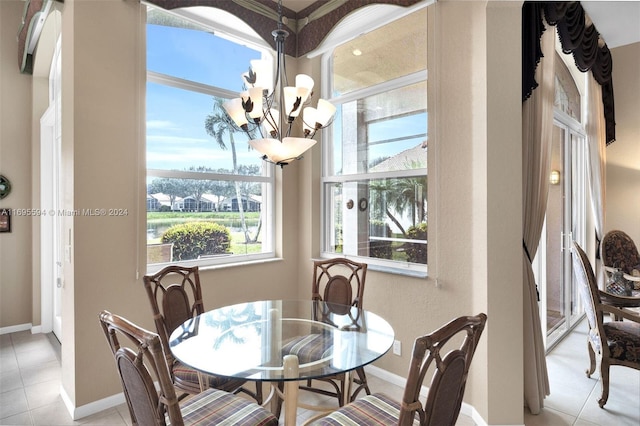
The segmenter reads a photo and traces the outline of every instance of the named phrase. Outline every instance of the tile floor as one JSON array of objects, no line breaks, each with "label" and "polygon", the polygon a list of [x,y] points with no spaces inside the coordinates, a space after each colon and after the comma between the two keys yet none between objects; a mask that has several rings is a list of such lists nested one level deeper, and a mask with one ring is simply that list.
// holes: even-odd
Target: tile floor
[{"label": "tile floor", "polygon": [[[60,378],[60,346],[52,335],[33,335],[28,332],[0,335],[0,425],[106,425],[111,426],[130,425],[130,419],[125,404],[76,421],[71,419],[59,394]],[[547,356],[551,394],[545,401],[545,408],[541,414],[535,416],[525,411],[525,426],[591,426],[595,425],[636,426],[640,424],[640,371],[618,367],[612,368],[611,377],[612,382],[609,400],[603,411],[597,405],[600,389],[597,372],[590,380],[584,373],[588,362],[586,347],[586,326],[582,323]],[[382,389],[391,395],[400,398],[402,389],[370,375],[369,379],[372,389]],[[301,396],[307,403],[320,402],[323,397],[301,391]],[[475,423],[469,417],[461,415],[456,426],[471,426]],[[311,414],[302,409],[298,417],[302,421]]]}]

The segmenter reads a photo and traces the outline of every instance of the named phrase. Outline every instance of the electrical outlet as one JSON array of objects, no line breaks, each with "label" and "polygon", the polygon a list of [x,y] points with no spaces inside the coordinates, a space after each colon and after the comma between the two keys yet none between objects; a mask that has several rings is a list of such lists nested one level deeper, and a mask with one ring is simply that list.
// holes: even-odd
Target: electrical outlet
[{"label": "electrical outlet", "polygon": [[394,355],[401,356],[401,341],[398,340],[394,340],[393,347],[393,353]]}]

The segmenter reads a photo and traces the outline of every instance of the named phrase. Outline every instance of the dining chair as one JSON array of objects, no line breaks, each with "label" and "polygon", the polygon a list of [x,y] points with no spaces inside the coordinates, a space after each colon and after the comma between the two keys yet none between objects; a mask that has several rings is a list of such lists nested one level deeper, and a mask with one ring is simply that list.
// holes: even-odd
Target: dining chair
[{"label": "dining chair", "polygon": [[[324,260],[317,260],[313,261],[312,300],[316,302],[323,302],[328,309],[341,311],[346,306],[357,308],[356,312],[360,312],[362,308],[367,268],[367,263],[360,263],[344,258],[333,258]],[[343,373],[332,376],[318,379],[308,380],[306,384],[299,387],[301,389],[325,395],[336,397],[340,407],[344,404],[345,398],[347,374]],[[309,353],[315,351],[327,351],[327,345],[332,342],[324,342],[324,337],[319,334],[317,339],[311,339],[307,336],[304,344],[297,342],[291,342],[283,349],[304,358],[309,357]],[[356,385],[347,402],[355,399],[360,391],[365,390],[366,394],[371,394],[368,385],[364,368],[360,367],[355,372],[352,383]],[[329,312],[324,317],[314,308],[314,320],[328,322]],[[330,387],[314,384],[313,381],[328,383]],[[357,328],[358,318],[353,318],[353,326]],[[316,359],[322,356],[310,355]],[[340,314],[347,314],[347,312],[336,312]]]},{"label": "dining chair", "polygon": [[[597,361],[600,365],[600,375],[602,382],[602,392],[598,404],[602,409],[608,400],[609,388],[610,366],[615,365],[628,367],[640,370],[640,315],[619,308],[602,302],[602,296],[612,296],[598,289],[594,273],[589,259],[579,244],[574,241],[572,253],[573,267],[578,287],[584,306],[589,327],[588,338],[588,349],[590,365],[586,373],[589,378],[595,370]],[[622,319],[622,321],[604,321],[604,312]]]},{"label": "dining chair", "polygon": [[620,271],[624,280],[631,286],[638,288],[640,287],[640,254],[634,242],[629,235],[620,230],[613,230],[606,233],[601,242],[600,247],[600,257],[602,260],[606,274],[611,277],[613,273]]},{"label": "dining chair", "polygon": [[180,402],[171,378],[167,361],[159,335],[141,328],[124,318],[103,310],[98,318],[114,357],[133,425],[147,426],[145,425],[163,426],[169,424],[173,426],[194,425],[277,426],[279,422],[274,415],[251,400],[221,390],[210,388]]},{"label": "dining chair", "polygon": [[[468,373],[474,353],[487,321],[487,314],[481,313],[475,316],[464,316],[456,318],[431,333],[416,339],[414,343],[412,357],[402,401],[397,401],[383,393],[376,393],[362,397],[311,423],[315,426],[358,425],[394,425],[407,426],[415,424],[422,426],[453,426],[458,418],[463,398]],[[424,405],[420,400],[420,393],[426,374],[433,368],[433,373]]]},{"label": "dining chair", "polygon": [[255,393],[243,387],[247,381],[210,375],[197,372],[175,358],[169,348],[169,336],[175,329],[188,320],[204,313],[204,306],[200,282],[198,266],[189,267],[176,265],[169,265],[154,274],[144,276],[143,281],[150,302],[156,329],[161,341],[173,381],[177,389],[186,394],[196,394],[209,387],[235,393],[244,392],[256,399],[257,403],[262,404],[262,382],[256,382],[256,389]]}]

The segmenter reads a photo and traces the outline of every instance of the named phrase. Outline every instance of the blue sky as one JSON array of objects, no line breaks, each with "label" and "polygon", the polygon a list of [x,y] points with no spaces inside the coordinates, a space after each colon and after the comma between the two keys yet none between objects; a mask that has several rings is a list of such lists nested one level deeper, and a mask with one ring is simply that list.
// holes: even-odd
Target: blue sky
[{"label": "blue sky", "polygon": [[[149,168],[172,169],[181,170],[190,166],[202,166],[231,169],[231,150],[220,150],[215,140],[206,133],[204,123],[206,116],[212,112],[213,106],[212,96],[152,83],[147,83],[147,164]],[[250,60],[260,58],[260,52],[233,43],[205,32],[157,25],[147,25],[147,66],[149,70],[211,85],[215,84],[229,90],[240,91],[242,87],[241,75],[248,70]],[[236,133],[235,137],[239,164],[260,164],[259,155],[254,151],[248,151],[245,137]]]},{"label": "blue sky", "polygon": [[[153,83],[147,83],[147,164],[149,168],[182,170],[192,166],[206,166],[214,169],[221,168],[232,169],[231,149],[221,150],[213,138],[207,134],[204,125],[205,117],[213,111],[212,95],[202,94]],[[260,52],[234,43],[206,32],[158,25],[147,25],[147,66],[149,70],[235,91],[242,90],[242,74],[247,71],[251,60],[260,58]],[[426,111],[415,115],[393,120],[384,120],[371,124],[368,130],[372,142],[394,137],[414,135],[426,132]],[[401,152],[422,142],[425,137],[419,137],[391,143],[369,146],[369,155],[371,160]],[[247,138],[239,132],[234,135],[239,164],[262,164],[258,153],[248,149]],[[333,126],[334,133],[339,141],[342,124],[337,116]],[[334,161],[342,162],[340,151],[335,151]]]}]

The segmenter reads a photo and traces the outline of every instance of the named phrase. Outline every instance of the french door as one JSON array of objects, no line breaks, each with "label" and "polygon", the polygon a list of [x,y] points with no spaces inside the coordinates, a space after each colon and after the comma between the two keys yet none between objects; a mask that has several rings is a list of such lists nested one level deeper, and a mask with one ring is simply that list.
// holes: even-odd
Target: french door
[{"label": "french door", "polygon": [[537,257],[537,271],[540,295],[540,316],[548,350],[561,340],[581,318],[583,312],[578,293],[574,283],[571,256],[571,245],[573,240],[584,243],[586,224],[586,161],[585,138],[579,130],[557,119],[554,123],[551,158],[551,169],[545,223]]},{"label": "french door", "polygon": [[46,333],[53,331],[59,341],[62,342],[62,303],[64,256],[64,247],[62,203],[62,170],[61,97],[61,42],[59,37],[52,60],[49,78],[49,106],[40,119],[40,206],[43,212],[41,216],[40,242],[41,256],[41,311],[42,331]]},{"label": "french door", "polygon": [[61,295],[63,280],[63,263],[61,201],[61,141],[54,108],[50,107],[41,118],[41,207],[44,213],[41,217],[41,270],[42,318],[43,332],[53,331],[59,341],[62,341],[62,323]]}]

